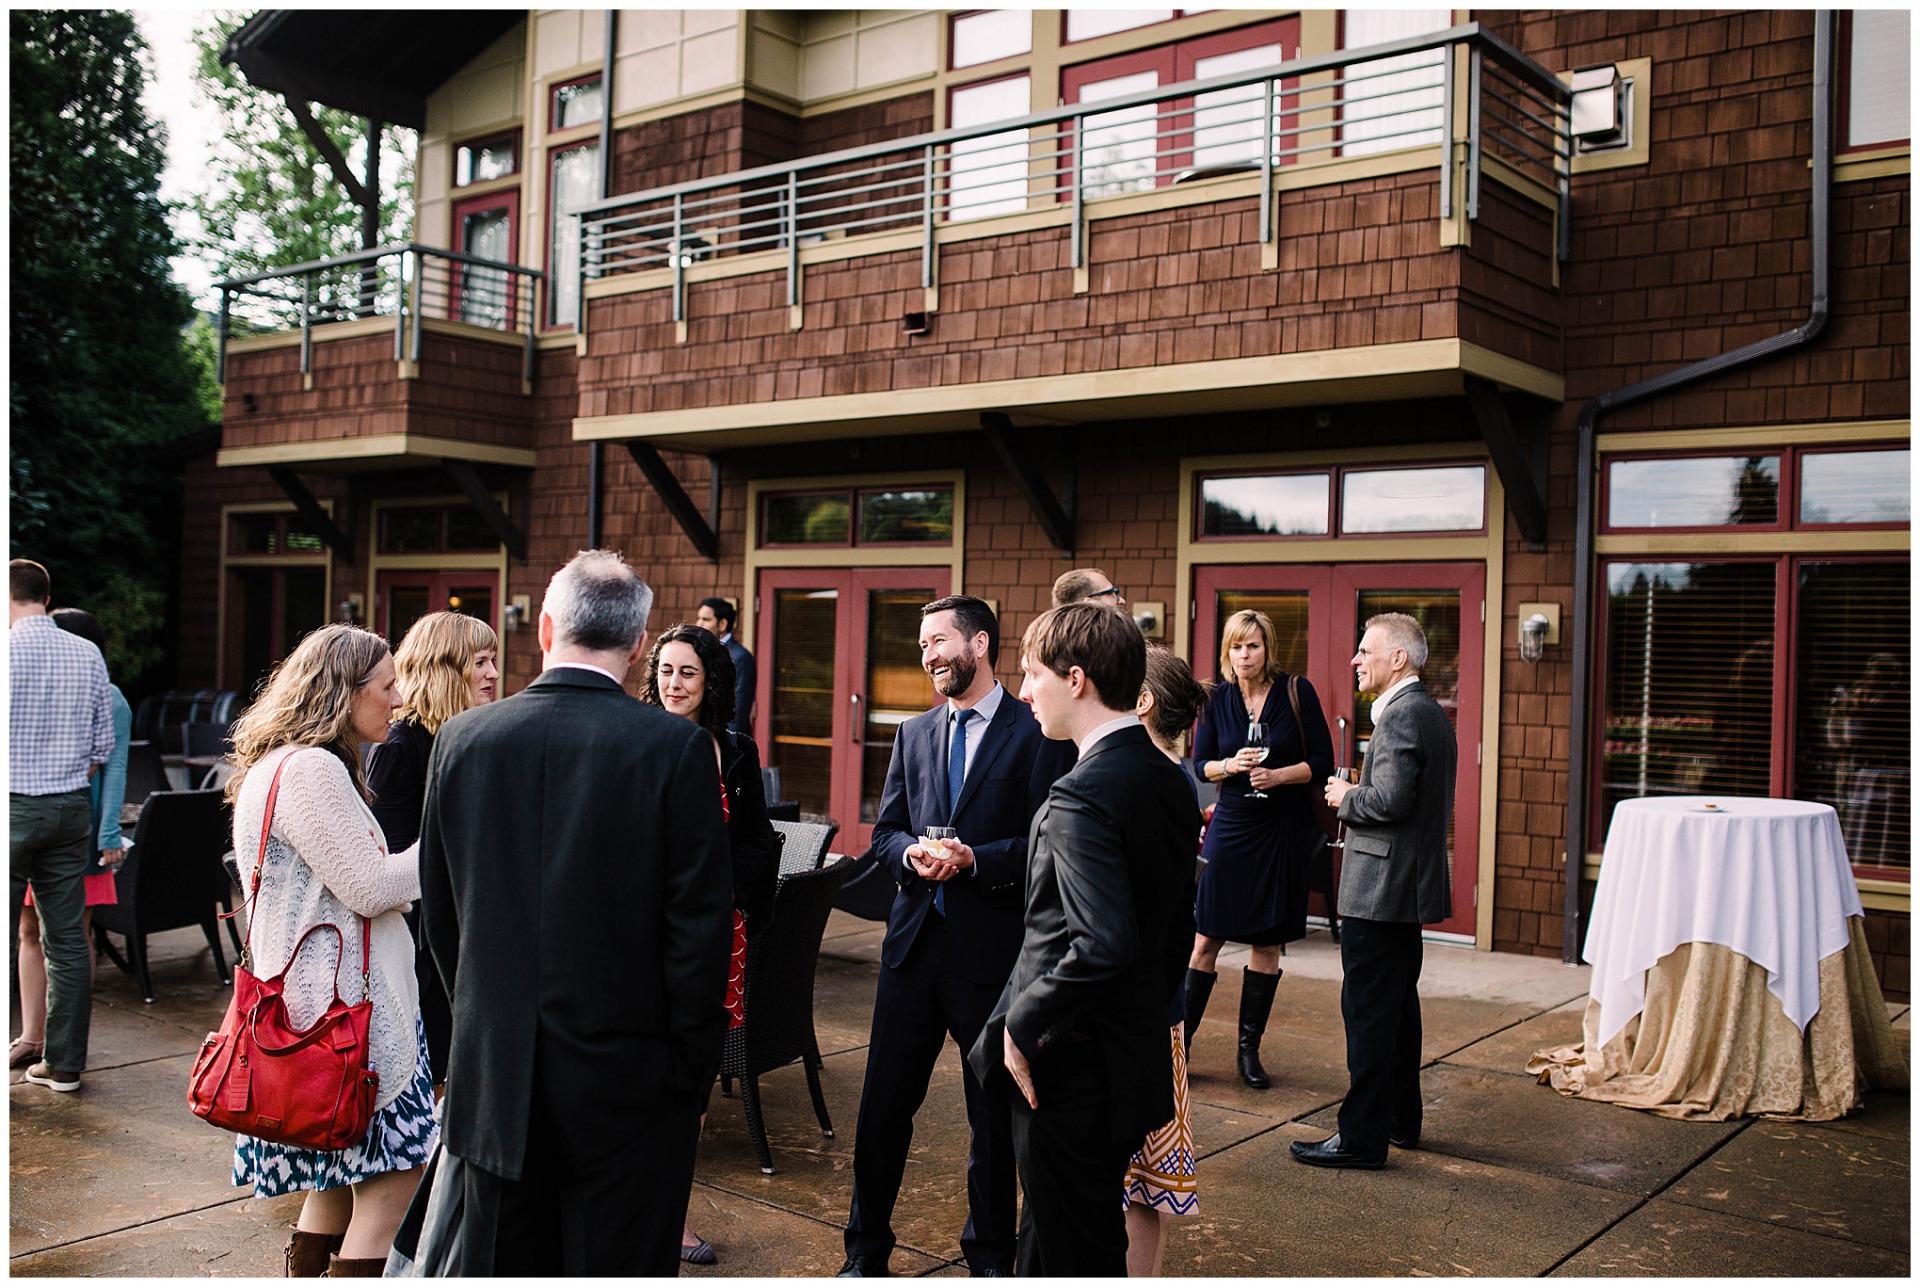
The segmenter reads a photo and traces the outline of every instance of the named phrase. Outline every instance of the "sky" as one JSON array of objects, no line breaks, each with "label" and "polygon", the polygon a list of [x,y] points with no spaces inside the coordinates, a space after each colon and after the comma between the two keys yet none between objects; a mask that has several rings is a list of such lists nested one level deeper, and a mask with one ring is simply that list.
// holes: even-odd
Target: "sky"
[{"label": "sky", "polygon": [[[192,81],[194,25],[209,11],[196,9],[170,8],[135,11],[135,19],[151,48],[154,72],[143,99],[150,115],[165,123],[168,130],[168,156],[160,191],[163,200],[176,205],[185,201],[193,178],[204,171],[220,126],[213,107],[197,99]],[[218,306],[209,289],[214,278],[210,269],[189,254],[173,259],[174,276],[202,309]],[[176,212],[173,223],[177,236],[191,231],[184,215]]]}]

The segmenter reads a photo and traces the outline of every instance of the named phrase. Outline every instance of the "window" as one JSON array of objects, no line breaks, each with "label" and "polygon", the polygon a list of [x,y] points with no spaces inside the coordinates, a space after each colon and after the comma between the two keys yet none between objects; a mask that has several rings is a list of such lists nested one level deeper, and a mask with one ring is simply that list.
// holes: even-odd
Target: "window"
[{"label": "window", "polygon": [[[502,264],[514,263],[520,193],[513,189],[454,203],[453,209],[454,245],[463,252]],[[455,262],[451,267],[452,314],[461,322],[498,329],[511,329],[516,323],[515,277],[509,271]]]},{"label": "window", "polygon": [[580,247],[580,222],[571,213],[600,198],[600,148],[597,140],[550,152],[549,204],[551,209],[550,256],[549,325],[568,326],[577,323],[581,282]]},{"label": "window", "polygon": [[[1410,532],[1478,532],[1486,529],[1486,466],[1474,464],[1392,468],[1346,468],[1276,474],[1207,476],[1199,479],[1198,539],[1267,539],[1298,536],[1323,538],[1336,531],[1344,535]],[[1332,501],[1339,497],[1337,516]]]},{"label": "window", "polygon": [[[966,219],[1020,212],[1026,208],[1027,171],[1029,130],[1022,128],[955,142],[949,147],[947,207],[948,219]],[[949,96],[949,127],[966,128],[1027,115],[1031,110],[1031,80],[1024,74],[954,89]]]},{"label": "window", "polygon": [[1070,42],[1081,41],[1169,21],[1181,13],[1200,11],[1134,9],[1130,10],[1095,10],[1069,9],[1065,16],[1065,41]]},{"label": "window", "polygon": [[498,537],[475,508],[462,505],[431,507],[385,509],[380,514],[379,550],[383,554],[409,554],[455,552],[494,552],[500,547]]},{"label": "window", "polygon": [[1900,144],[1910,140],[1910,64],[1911,14],[1902,9],[1842,11],[1841,19],[1843,134],[1845,148],[1864,148]]},{"label": "window", "polygon": [[849,546],[951,543],[953,539],[953,491],[946,487],[904,487],[767,494],[764,498],[759,541],[762,546]]},{"label": "window", "polygon": [[956,69],[985,63],[1030,52],[1032,43],[1032,13],[1026,10],[988,10],[957,16],[952,19],[950,31],[950,66]]},{"label": "window", "polygon": [[297,526],[299,521],[296,515],[285,513],[241,513],[230,516],[228,553],[236,556],[294,554],[324,554],[327,548],[320,537]]},{"label": "window", "polygon": [[252,694],[280,660],[310,631],[328,622],[330,615],[327,592],[329,555],[322,539],[299,528],[299,517],[289,512],[233,512],[227,519],[222,665],[222,685]]},{"label": "window", "polygon": [[1605,471],[1604,528],[1610,531],[1827,528],[1836,527],[1900,527],[1910,522],[1910,450],[1905,447],[1871,447],[1863,449],[1813,450],[1804,448],[1740,455],[1676,455],[1608,459]]},{"label": "window", "polygon": [[[1444,49],[1433,49],[1366,62],[1342,73],[1341,126],[1342,155],[1358,156],[1411,147],[1439,145],[1444,121],[1442,94]],[[1452,10],[1342,10],[1342,46],[1350,51],[1452,27]]]},{"label": "window", "polygon": [[514,131],[496,137],[460,144],[455,151],[455,174],[454,183],[456,187],[491,181],[519,173],[519,132]]},{"label": "window", "polygon": [[561,131],[599,121],[604,113],[604,100],[600,75],[595,74],[556,86],[552,91],[550,121],[550,131]]}]

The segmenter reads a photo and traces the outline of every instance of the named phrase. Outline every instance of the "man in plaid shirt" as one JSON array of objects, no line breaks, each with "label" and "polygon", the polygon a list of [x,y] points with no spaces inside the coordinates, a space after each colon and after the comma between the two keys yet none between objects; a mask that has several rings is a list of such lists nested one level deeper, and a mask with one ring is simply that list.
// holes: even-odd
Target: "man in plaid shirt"
[{"label": "man in plaid shirt", "polygon": [[47,1027],[43,1060],[27,1069],[26,1080],[59,1091],[76,1091],[86,1062],[91,1003],[90,952],[81,928],[85,899],[83,874],[91,859],[90,778],[111,756],[114,740],[109,682],[103,656],[92,643],[60,629],[47,613],[51,580],[44,566],[16,558],[10,562],[10,624],[8,650],[11,691],[10,753],[11,963],[17,962],[20,918],[27,884],[32,883],[48,968]]}]

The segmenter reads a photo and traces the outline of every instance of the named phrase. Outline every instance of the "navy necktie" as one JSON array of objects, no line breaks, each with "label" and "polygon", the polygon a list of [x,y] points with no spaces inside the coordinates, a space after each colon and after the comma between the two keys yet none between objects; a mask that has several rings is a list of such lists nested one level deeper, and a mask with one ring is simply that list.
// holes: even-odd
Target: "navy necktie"
[{"label": "navy necktie", "polygon": [[[956,713],[949,754],[948,773],[948,824],[952,825],[958,802],[964,785],[966,768],[966,723],[975,713],[971,710],[963,710]],[[945,886],[943,882],[935,887],[935,909],[945,916],[944,894]]]}]

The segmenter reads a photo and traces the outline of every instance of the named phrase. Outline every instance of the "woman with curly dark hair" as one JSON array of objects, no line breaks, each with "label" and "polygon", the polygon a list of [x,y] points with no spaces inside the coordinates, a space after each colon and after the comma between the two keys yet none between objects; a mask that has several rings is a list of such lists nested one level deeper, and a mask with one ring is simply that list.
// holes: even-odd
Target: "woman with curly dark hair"
[{"label": "woman with curly dark hair", "polygon": [[[714,737],[724,791],[722,801],[730,837],[734,880],[734,944],[727,989],[727,1006],[732,1026],[743,1023],[745,953],[747,940],[763,929],[772,912],[779,867],[772,860],[772,828],[766,806],[757,748],[751,737],[728,730],[735,704],[735,672],[729,652],[714,634],[698,626],[677,625],[662,633],[651,649],[642,681],[641,699],[699,724]],[[711,1246],[688,1228],[683,1231],[682,1259],[688,1263],[711,1264],[718,1260]]]}]

